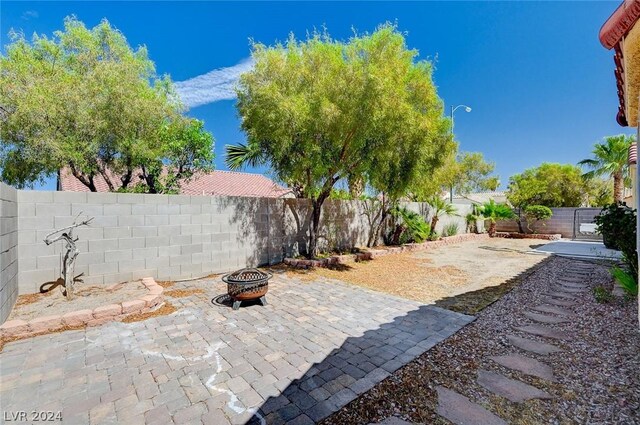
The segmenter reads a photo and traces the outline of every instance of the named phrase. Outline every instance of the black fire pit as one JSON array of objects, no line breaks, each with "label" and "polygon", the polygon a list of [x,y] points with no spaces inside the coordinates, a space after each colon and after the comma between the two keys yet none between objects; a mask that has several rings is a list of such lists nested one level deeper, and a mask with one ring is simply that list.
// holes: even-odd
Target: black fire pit
[{"label": "black fire pit", "polygon": [[268,305],[265,296],[268,291],[268,281],[272,276],[272,274],[263,272],[259,270],[251,268],[247,268],[223,276],[222,279],[227,285],[228,296],[233,300],[233,309],[238,310],[243,300],[244,301],[259,299],[262,305]]}]

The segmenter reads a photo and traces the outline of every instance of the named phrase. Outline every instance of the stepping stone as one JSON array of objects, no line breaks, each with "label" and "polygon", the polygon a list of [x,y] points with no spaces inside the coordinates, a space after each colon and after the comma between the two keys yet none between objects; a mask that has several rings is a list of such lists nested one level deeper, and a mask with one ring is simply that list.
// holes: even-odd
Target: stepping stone
[{"label": "stepping stone", "polygon": [[566,292],[571,294],[575,294],[580,293],[587,291],[587,288],[574,288],[561,285],[556,285],[554,289],[560,291]]},{"label": "stepping stone", "polygon": [[486,389],[511,401],[518,403],[533,399],[549,399],[554,397],[544,391],[520,381],[514,380],[497,373],[484,370],[478,370],[478,383]]},{"label": "stepping stone", "polygon": [[551,316],[546,315],[533,312],[525,312],[524,315],[528,318],[535,321],[543,323],[554,324],[569,322],[570,320],[566,318]]},{"label": "stepping stone", "polygon": [[550,338],[561,340],[569,340],[573,338],[570,335],[563,331],[556,330],[548,327],[535,324],[537,325],[529,325],[514,327],[515,329],[535,335]]},{"label": "stepping stone", "polygon": [[438,400],[437,413],[448,420],[457,425],[508,425],[505,421],[479,405],[470,401],[468,398],[444,387],[438,386],[436,388],[438,395]]},{"label": "stepping stone", "polygon": [[549,292],[542,294],[546,296],[557,298],[569,300],[575,300],[576,298],[568,293],[565,293],[557,291],[558,292]]},{"label": "stepping stone", "polygon": [[533,309],[541,312],[554,314],[566,316],[575,316],[575,314],[571,311],[558,307],[546,304],[545,304],[533,307]]},{"label": "stepping stone", "polygon": [[546,297],[542,299],[543,302],[557,306],[566,307],[570,307],[575,305],[576,303],[572,301],[556,299],[554,298]]},{"label": "stepping stone", "polygon": [[511,344],[520,349],[542,355],[546,355],[562,351],[561,349],[553,345],[517,336],[513,335],[507,335],[507,338]]},{"label": "stepping stone", "polygon": [[574,288],[579,289],[584,289],[588,288],[588,285],[587,284],[575,283],[563,281],[558,281],[556,283],[564,287]]},{"label": "stepping stone", "polygon": [[553,371],[551,367],[537,360],[518,354],[511,354],[507,355],[489,357],[495,362],[507,368],[519,371],[525,374],[544,379],[552,382],[556,382],[556,379],[553,374]]}]

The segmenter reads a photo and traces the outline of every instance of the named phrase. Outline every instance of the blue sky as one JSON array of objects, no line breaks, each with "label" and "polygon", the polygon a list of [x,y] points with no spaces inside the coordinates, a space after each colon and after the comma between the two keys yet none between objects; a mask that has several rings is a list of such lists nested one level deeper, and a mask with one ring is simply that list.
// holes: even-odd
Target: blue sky
[{"label": "blue sky", "polygon": [[[407,32],[408,45],[419,50],[421,58],[436,60],[435,82],[446,107],[463,103],[472,107],[472,112],[456,111],[455,132],[463,150],[484,152],[486,159],[494,161],[504,187],[510,175],[544,162],[574,163],[588,156],[594,142],[607,135],[633,132],[616,125],[617,102],[612,56],[598,41],[599,28],[620,2],[474,2],[348,3],[326,2],[317,3],[129,2],[2,2],[0,11],[0,28],[4,47],[9,28],[22,29],[28,36],[34,32],[48,34],[62,27],[63,17],[74,14],[92,28],[104,17],[123,32],[132,46],[146,45],[159,73],[167,73],[178,83],[217,70],[208,76],[219,84],[196,95],[202,101],[227,97],[229,79],[245,68],[249,53],[249,38],[268,44],[285,39],[291,31],[302,38],[308,30],[325,25],[334,38],[348,38],[354,28],[361,32],[370,31],[385,21],[396,21],[400,30]],[[224,145],[244,141],[232,98],[193,107],[188,114],[203,120],[216,139],[216,168],[224,169]],[[54,188],[51,182],[44,188]]]}]

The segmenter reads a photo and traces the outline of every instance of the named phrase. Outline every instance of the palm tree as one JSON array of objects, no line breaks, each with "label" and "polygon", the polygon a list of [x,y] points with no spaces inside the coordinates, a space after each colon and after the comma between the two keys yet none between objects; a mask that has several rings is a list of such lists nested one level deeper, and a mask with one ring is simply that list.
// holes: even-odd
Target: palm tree
[{"label": "palm tree", "polygon": [[430,225],[431,227],[431,233],[434,234],[437,223],[442,215],[453,216],[458,215],[456,207],[450,203],[443,199],[437,196],[433,196],[426,202],[431,206],[433,215],[432,216]]},{"label": "palm tree", "polygon": [[485,219],[490,221],[490,226],[488,230],[489,236],[492,237],[496,234],[496,222],[500,220],[506,220],[513,219],[515,215],[511,207],[506,204],[497,204],[492,198],[490,201],[485,203],[479,208],[481,216]]},{"label": "palm tree", "polygon": [[587,172],[583,176],[590,179],[597,176],[605,176],[613,178],[614,186],[614,202],[622,202],[624,195],[624,187],[628,184],[629,180],[628,152],[631,145],[635,140],[635,135],[629,135],[622,134],[615,136],[608,136],[604,138],[604,143],[597,143],[594,147],[592,159],[585,159],[577,163],[582,166],[586,166],[592,170]]}]

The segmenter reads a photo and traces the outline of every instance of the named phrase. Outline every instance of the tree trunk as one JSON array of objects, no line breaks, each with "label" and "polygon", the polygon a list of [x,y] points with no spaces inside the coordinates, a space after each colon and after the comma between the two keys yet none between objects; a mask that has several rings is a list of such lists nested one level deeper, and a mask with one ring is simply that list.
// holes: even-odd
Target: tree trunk
[{"label": "tree trunk", "polygon": [[522,208],[519,208],[518,211],[518,219],[516,220],[518,225],[519,231],[521,233],[525,233],[522,223]]},{"label": "tree trunk", "polygon": [[494,237],[496,233],[496,223],[495,221],[491,221],[490,224],[488,231],[488,233],[490,237]]},{"label": "tree trunk", "polygon": [[618,203],[619,202],[623,202],[624,198],[624,184],[623,177],[622,173],[618,172],[617,172],[613,174],[614,186],[614,202]]},{"label": "tree trunk", "polygon": [[430,230],[431,234],[435,234],[436,230],[435,229],[437,224],[439,220],[439,218],[435,213],[431,220],[431,228]]},{"label": "tree trunk", "polygon": [[324,199],[319,199],[317,200],[312,200],[312,217],[310,225],[309,234],[309,243],[308,250],[307,254],[308,258],[315,258],[319,255],[318,246],[318,238],[321,209]]}]

